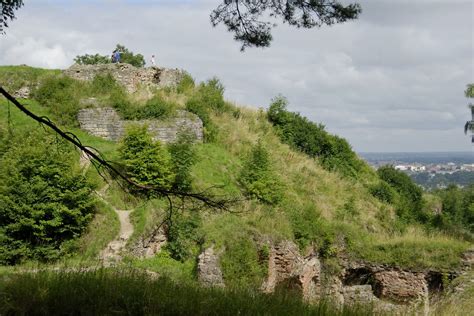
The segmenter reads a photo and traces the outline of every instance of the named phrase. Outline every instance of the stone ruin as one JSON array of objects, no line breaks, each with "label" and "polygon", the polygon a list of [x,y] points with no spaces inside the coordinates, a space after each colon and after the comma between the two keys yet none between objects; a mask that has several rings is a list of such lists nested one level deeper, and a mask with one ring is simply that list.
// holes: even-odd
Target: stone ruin
[{"label": "stone ruin", "polygon": [[[374,312],[402,314],[408,313],[415,308],[421,307],[426,314],[429,310],[430,298],[444,291],[443,279],[446,275],[438,271],[413,271],[385,265],[360,262],[342,261],[341,271],[337,274],[330,272],[316,254],[305,256],[301,255],[297,245],[290,241],[283,241],[271,247],[268,262],[268,275],[261,288],[263,292],[270,293],[280,290],[287,290],[299,293],[306,302],[315,303],[322,299],[328,299],[339,306],[346,305],[365,304],[374,305]],[[219,258],[216,252],[212,249],[208,249],[199,256],[198,267],[198,279],[207,286],[214,285],[220,287],[224,286],[220,269],[218,264]],[[456,273],[451,273],[447,275],[450,280],[456,277]]]},{"label": "stone ruin", "polygon": [[173,143],[181,132],[189,133],[194,136],[197,142],[202,142],[203,138],[203,124],[200,118],[195,114],[185,111],[177,111],[175,116],[165,120],[150,120],[130,121],[121,119],[117,112],[113,108],[107,107],[102,108],[89,108],[80,110],[78,114],[78,119],[81,129],[87,131],[89,134],[109,140],[116,141],[120,140],[125,134],[126,127],[132,124],[147,125],[148,129],[154,140],[158,140],[165,143]]},{"label": "stone ruin", "polygon": [[159,88],[172,87],[176,87],[185,75],[185,71],[178,69],[172,69],[156,67],[138,68],[126,63],[115,63],[113,64],[81,65],[75,64],[63,71],[64,74],[75,79],[88,81],[93,80],[95,76],[100,75],[109,74],[113,76],[115,80],[124,86],[128,93],[132,93],[137,91],[140,86],[146,86]]}]

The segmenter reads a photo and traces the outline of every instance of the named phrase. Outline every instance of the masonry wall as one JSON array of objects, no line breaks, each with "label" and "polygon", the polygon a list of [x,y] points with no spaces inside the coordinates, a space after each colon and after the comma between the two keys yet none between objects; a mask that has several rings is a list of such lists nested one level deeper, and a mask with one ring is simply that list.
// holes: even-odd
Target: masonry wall
[{"label": "masonry wall", "polygon": [[129,93],[137,91],[140,85],[151,86],[159,88],[168,87],[174,87],[178,85],[185,73],[183,70],[154,67],[144,68],[138,68],[129,64],[121,63],[112,64],[84,65],[75,64],[68,69],[64,70],[63,73],[68,76],[80,80],[93,80],[96,75],[110,74],[120,83],[124,86]]},{"label": "masonry wall", "polygon": [[168,143],[176,141],[177,137],[180,132],[188,132],[195,135],[197,142],[202,142],[203,138],[203,124],[199,117],[186,111],[177,111],[176,116],[165,120],[152,120],[130,121],[122,120],[113,108],[92,108],[80,110],[78,114],[78,120],[81,128],[89,133],[89,134],[113,141],[117,141],[121,139],[125,132],[126,127],[131,124],[148,125],[148,129],[155,140],[159,140],[163,142]]}]

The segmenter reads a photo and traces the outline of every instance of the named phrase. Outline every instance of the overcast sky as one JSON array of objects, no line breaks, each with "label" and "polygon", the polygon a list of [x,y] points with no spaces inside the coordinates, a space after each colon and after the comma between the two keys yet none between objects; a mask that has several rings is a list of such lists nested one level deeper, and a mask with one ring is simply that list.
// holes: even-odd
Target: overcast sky
[{"label": "overcast sky", "polygon": [[463,93],[466,84],[474,81],[474,36],[473,32],[474,0],[378,0],[360,1],[364,11],[358,20],[345,24],[309,30],[300,30],[280,25],[273,31],[274,41],[269,49],[247,49],[243,54],[224,27],[212,28],[209,21],[209,13],[221,0],[144,1],[106,0],[71,1],[59,0],[25,0],[26,5],[17,12],[18,19],[12,22],[6,36],[0,36],[0,65],[23,64],[48,68],[68,68],[77,54],[98,53],[109,55],[117,43],[123,44],[133,51],[143,53],[149,61],[151,54],[156,54],[159,66],[187,69],[198,81],[218,76],[226,87],[226,98],[239,104],[256,107],[268,107],[272,97],[281,94],[289,98],[289,108],[325,125],[327,130],[347,138],[356,151],[473,151],[470,141],[463,133],[463,125],[470,115]]}]

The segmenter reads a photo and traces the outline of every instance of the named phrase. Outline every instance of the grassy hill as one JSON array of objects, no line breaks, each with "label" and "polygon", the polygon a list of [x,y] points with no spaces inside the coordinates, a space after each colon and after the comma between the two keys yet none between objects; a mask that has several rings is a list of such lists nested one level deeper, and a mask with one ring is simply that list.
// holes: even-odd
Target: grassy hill
[{"label": "grassy hill", "polygon": [[[222,87],[214,80],[196,86],[189,76],[175,89],[154,90],[146,88],[132,95],[126,95],[120,87],[109,78],[105,77],[86,83],[62,77],[58,71],[9,66],[0,68],[0,82],[12,92],[25,85],[31,86],[33,98],[21,101],[34,113],[46,116],[79,137],[82,143],[97,148],[108,160],[120,160],[119,144],[94,137],[80,130],[74,115],[82,106],[80,99],[94,97],[100,104],[115,107],[124,118],[165,117],[177,109],[192,110],[204,120],[206,141],[195,145],[196,161],[191,170],[192,190],[197,192],[211,188],[215,195],[239,199],[228,210],[218,212],[187,203],[175,212],[173,219],[174,234],[166,248],[158,255],[150,259],[126,258],[122,264],[157,272],[176,280],[194,283],[196,279],[196,258],[202,250],[210,246],[225,250],[222,255],[221,264],[225,281],[230,286],[259,288],[266,275],[266,262],[261,258],[268,254],[269,245],[285,240],[295,241],[303,254],[313,250],[328,264],[337,269],[341,257],[408,268],[421,269],[453,270],[459,267],[461,254],[472,246],[469,239],[447,234],[419,222],[401,218],[397,212],[402,193],[390,191],[394,198],[387,202],[377,196],[372,189],[382,182],[378,174],[361,161],[357,161],[359,170],[356,176],[350,176],[328,166],[322,158],[304,153],[282,138],[282,132],[270,122],[265,110],[240,107],[222,100]],[[168,215],[166,200],[158,198],[144,198],[125,191],[114,181],[107,185],[94,168],[89,168],[85,175],[97,191],[104,190],[104,200],[97,199],[95,216],[82,235],[73,240],[61,259],[47,264],[83,265],[96,266],[98,254],[118,232],[119,223],[112,209],[133,210],[132,221],[135,229],[128,246],[147,235]],[[267,203],[249,195],[241,181],[242,170],[248,165],[249,156],[259,143],[267,153],[272,174],[279,183],[278,203]],[[5,149],[11,135],[20,136],[33,130],[49,134],[4,99],[0,99],[0,141]],[[36,265],[36,261],[22,260],[23,266]],[[423,212],[430,214],[429,204],[425,204]]]}]

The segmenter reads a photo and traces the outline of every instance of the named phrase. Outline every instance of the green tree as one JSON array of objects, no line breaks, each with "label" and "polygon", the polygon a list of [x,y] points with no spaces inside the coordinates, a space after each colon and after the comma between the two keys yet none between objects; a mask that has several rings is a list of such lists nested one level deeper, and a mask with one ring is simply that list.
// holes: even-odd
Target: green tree
[{"label": "green tree", "polygon": [[117,49],[120,53],[121,57],[121,62],[123,63],[127,63],[139,68],[144,67],[145,63],[144,55],[140,54],[135,54],[129,50],[129,49],[124,46],[120,44],[116,44],[116,51]]},{"label": "green tree", "polygon": [[248,195],[254,197],[263,202],[269,204],[277,204],[282,200],[283,194],[283,186],[276,173],[272,169],[268,151],[266,149],[260,140],[252,149],[244,164],[240,175],[239,180]]},{"label": "green tree", "polygon": [[142,185],[155,186],[162,188],[169,189],[174,181],[174,175],[172,171],[172,165],[171,156],[164,146],[158,141],[154,141],[149,133],[146,126],[129,126],[119,148],[120,156],[127,173],[132,180]]},{"label": "green tree", "polygon": [[32,132],[9,141],[8,151],[0,159],[0,264],[15,264],[27,259],[33,259],[45,261],[58,258],[65,253],[65,243],[73,240],[81,235],[94,215],[95,203],[93,196],[93,187],[82,174],[81,170],[77,166],[78,157],[65,142],[59,141],[54,137],[41,132]]},{"label": "green tree", "polygon": [[82,65],[89,65],[102,64],[106,64],[111,63],[111,58],[108,56],[106,56],[98,54],[93,55],[85,54],[86,55],[81,55],[77,56],[74,60],[75,63]]}]

